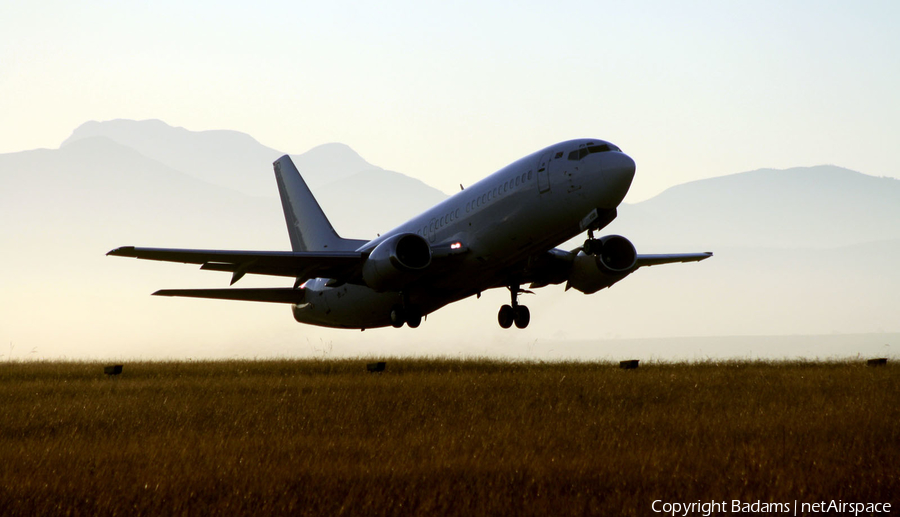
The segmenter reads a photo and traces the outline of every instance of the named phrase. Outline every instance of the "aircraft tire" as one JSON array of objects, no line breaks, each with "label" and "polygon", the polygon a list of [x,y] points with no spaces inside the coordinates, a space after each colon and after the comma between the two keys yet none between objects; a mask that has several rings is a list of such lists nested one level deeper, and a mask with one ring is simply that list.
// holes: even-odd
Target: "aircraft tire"
[{"label": "aircraft tire", "polygon": [[391,325],[395,328],[401,328],[405,321],[405,317],[404,312],[402,307],[398,305],[398,306],[393,307],[390,313],[390,317]]},{"label": "aircraft tire", "polygon": [[602,250],[602,241],[595,239],[587,239],[584,244],[582,248],[583,252],[588,255],[599,255]]},{"label": "aircraft tire", "polygon": [[406,320],[406,324],[411,328],[417,328],[421,323],[422,319],[422,315],[418,311],[413,309],[407,311]]},{"label": "aircraft tire", "polygon": [[515,317],[515,311],[512,306],[508,305],[503,305],[500,309],[498,315],[498,320],[499,324],[502,328],[507,329],[511,327],[514,321]]},{"label": "aircraft tire", "polygon": [[530,321],[530,311],[526,306],[520,305],[515,308],[514,321],[517,328],[522,329],[526,328]]}]

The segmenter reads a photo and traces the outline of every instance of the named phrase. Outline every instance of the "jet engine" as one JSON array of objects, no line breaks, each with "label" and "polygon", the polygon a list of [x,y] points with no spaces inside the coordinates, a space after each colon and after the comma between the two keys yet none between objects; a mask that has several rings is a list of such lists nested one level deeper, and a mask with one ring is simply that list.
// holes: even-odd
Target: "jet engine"
[{"label": "jet engine", "polygon": [[426,240],[421,236],[410,233],[405,233],[392,236],[376,246],[363,265],[362,274],[365,284],[378,292],[391,291],[398,291],[419,277],[421,273],[430,265],[432,256],[431,249]]},{"label": "jet engine", "polygon": [[590,247],[592,254],[585,254],[582,250],[577,254],[573,262],[566,288],[572,287],[586,294],[591,294],[601,289],[608,287],[621,280],[634,271],[637,255],[635,248],[629,240],[621,236],[611,235],[593,241]]}]

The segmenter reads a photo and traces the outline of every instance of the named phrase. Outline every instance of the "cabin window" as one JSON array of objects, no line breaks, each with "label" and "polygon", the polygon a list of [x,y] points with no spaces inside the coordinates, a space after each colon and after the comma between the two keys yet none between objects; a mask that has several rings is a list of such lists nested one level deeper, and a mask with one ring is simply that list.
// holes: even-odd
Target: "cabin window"
[{"label": "cabin window", "polygon": [[459,218],[459,214],[460,210],[459,207],[457,210],[456,208],[455,214],[455,218]]},{"label": "cabin window", "polygon": [[530,181],[532,178],[532,171],[528,171],[527,175],[527,179]]}]

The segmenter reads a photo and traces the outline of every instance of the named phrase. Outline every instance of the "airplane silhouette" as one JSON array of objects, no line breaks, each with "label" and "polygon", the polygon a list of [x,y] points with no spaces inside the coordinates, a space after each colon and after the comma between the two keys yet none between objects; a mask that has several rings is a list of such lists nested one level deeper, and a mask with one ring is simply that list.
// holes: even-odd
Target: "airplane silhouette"
[{"label": "airplane silhouette", "polygon": [[[525,328],[530,322],[530,310],[517,302],[523,284],[532,289],[566,282],[566,287],[590,294],[618,282],[641,267],[678,262],[702,261],[713,253],[641,255],[626,237],[611,235],[595,238],[593,232],[605,228],[617,215],[616,209],[629,189],[635,173],[635,162],[615,145],[597,139],[578,139],[555,144],[514,162],[372,241],[340,238],[287,154],[273,163],[291,244],[292,251],[242,251],[119,247],[106,255],[197,264],[203,269],[232,272],[232,285],[248,273],[295,278],[294,286],[279,288],[177,289],[156,291],[155,295],[288,303],[297,322],[337,328],[418,327],[424,316],[448,304],[493,288],[509,288],[511,302],[499,308],[499,326]],[[588,237],[582,246],[568,252],[555,247],[585,231]]]}]

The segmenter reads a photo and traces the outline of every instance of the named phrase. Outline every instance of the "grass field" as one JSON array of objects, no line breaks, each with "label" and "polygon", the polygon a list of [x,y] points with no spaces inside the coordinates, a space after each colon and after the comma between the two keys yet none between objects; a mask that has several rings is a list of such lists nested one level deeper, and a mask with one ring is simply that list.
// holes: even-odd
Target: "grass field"
[{"label": "grass field", "polygon": [[900,370],[892,364],[874,369],[858,363],[719,363],[642,365],[638,370],[622,370],[611,364],[388,359],[387,372],[369,375],[364,360],[125,363],[123,375],[107,379],[98,363],[25,362],[0,364],[0,515],[68,514],[79,515],[188,514],[442,514],[649,515],[653,500],[684,502],[739,499],[746,502],[827,501],[891,502],[896,513],[900,495]]}]

